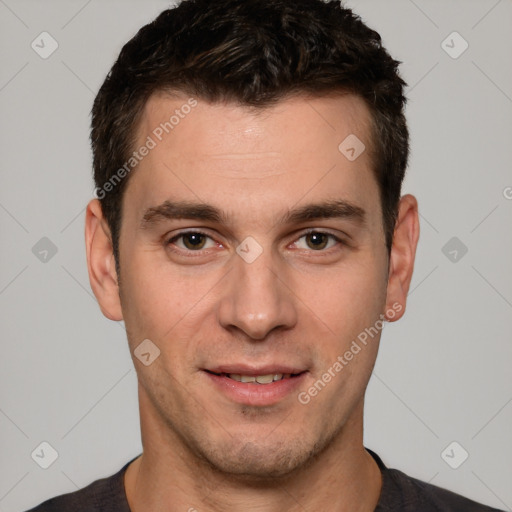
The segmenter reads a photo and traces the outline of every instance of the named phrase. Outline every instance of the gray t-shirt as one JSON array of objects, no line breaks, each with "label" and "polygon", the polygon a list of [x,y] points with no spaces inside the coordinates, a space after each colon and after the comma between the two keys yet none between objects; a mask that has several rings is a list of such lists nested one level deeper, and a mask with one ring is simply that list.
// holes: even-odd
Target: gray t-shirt
[{"label": "gray t-shirt", "polygon": [[[475,502],[452,492],[410,477],[398,470],[387,468],[378,455],[367,449],[377,463],[382,473],[382,488],[378,504],[374,512],[501,512],[498,510]],[[124,472],[136,457],[127,463],[115,474],[109,477],[97,480],[80,490],[52,498],[26,512],[131,512],[127,501],[124,483]]]}]

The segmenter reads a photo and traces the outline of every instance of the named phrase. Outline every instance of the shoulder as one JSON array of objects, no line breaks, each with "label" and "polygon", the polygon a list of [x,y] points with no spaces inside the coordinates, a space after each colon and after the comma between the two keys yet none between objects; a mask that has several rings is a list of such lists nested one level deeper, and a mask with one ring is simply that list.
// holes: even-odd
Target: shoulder
[{"label": "shoulder", "polygon": [[375,512],[399,511],[430,512],[499,512],[498,509],[492,508],[476,502],[453,492],[413,478],[396,469],[386,469],[383,473],[383,486],[381,498]]},{"label": "shoulder", "polygon": [[381,470],[382,478],[382,485],[381,494],[375,512],[461,512],[501,512],[497,509],[492,508],[476,502],[453,492],[411,477],[398,470],[387,468],[377,454],[367,448],[367,450],[374,459]]},{"label": "shoulder", "polygon": [[25,512],[130,512],[126,497],[124,485],[124,474],[126,469],[133,459],[121,468],[118,472],[111,476],[96,480],[87,486],[77,491],[54,497]]}]

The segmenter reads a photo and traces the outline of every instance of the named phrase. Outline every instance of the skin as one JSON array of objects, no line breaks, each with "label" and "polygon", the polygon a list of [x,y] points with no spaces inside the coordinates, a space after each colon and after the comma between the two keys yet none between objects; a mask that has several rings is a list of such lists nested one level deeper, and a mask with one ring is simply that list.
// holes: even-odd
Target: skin
[{"label": "skin", "polygon": [[[380,332],[307,404],[300,403],[296,393],[308,390],[365,329],[394,309],[394,322],[402,316],[412,275],[419,228],[416,198],[410,195],[402,196],[391,254],[386,249],[378,186],[372,171],[369,110],[361,99],[352,95],[333,97],[286,99],[258,114],[234,104],[210,104],[198,99],[198,105],[141,161],[131,175],[124,195],[120,239],[120,280],[116,274],[109,231],[96,198],[88,204],[86,218],[86,245],[90,282],[104,316],[114,320],[124,320],[138,381],[143,454],[130,465],[124,479],[131,511],[280,511],[285,510],[374,511],[382,485],[379,468],[363,446],[363,396],[377,356]],[[213,385],[203,368],[236,363],[263,365],[283,362],[307,370],[298,389],[271,405],[265,407],[236,403]],[[188,219],[169,219],[140,228],[144,211],[167,200],[202,201],[225,211],[227,223]],[[329,199],[342,199],[365,210],[364,222],[352,218],[314,219],[298,224],[280,224],[278,217],[292,208]],[[189,97],[155,94],[148,100],[138,128],[138,148],[168,115],[185,103]],[[355,161],[349,161],[337,147],[350,134],[356,134],[367,148]],[[143,339],[149,339],[160,349],[160,356],[146,367],[132,354]],[[236,247],[249,235],[262,247],[262,253],[250,264],[238,255]],[[184,230],[198,229],[208,235],[198,251],[186,237],[166,243]],[[308,228],[339,237],[341,242],[328,236],[313,240],[305,234]]]}]

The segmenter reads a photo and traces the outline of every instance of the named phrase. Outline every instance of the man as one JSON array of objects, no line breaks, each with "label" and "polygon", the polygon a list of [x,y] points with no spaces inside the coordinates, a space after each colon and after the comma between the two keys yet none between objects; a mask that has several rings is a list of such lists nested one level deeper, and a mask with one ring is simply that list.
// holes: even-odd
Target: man
[{"label": "man", "polygon": [[396,321],[404,314],[419,233],[417,201],[412,195],[399,196],[408,158],[408,133],[404,115],[403,81],[397,73],[398,64],[382,47],[379,35],[336,1],[306,0],[185,0],[177,7],[165,11],[126,44],[94,101],[91,136],[97,197],[89,203],[86,216],[86,245],[90,283],[105,317],[124,322],[138,378],[143,453],[113,476],[42,504],[35,511],[305,511],[483,511],[492,509],[385,467],[378,456],[363,446],[363,397],[374,365],[384,321]]}]

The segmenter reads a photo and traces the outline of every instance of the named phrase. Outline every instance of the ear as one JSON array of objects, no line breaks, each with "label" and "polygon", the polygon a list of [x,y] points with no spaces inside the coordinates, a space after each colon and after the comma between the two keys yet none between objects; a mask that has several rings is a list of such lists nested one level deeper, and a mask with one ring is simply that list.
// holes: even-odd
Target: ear
[{"label": "ear", "polygon": [[405,195],[400,199],[397,221],[394,232],[390,258],[387,292],[386,303],[386,311],[394,312],[393,316],[387,314],[386,319],[389,321],[395,321],[402,317],[405,311],[406,300],[413,272],[416,250],[419,237],[419,225],[418,206],[416,198],[411,195]]},{"label": "ear", "polygon": [[88,203],[86,211],[85,236],[88,271],[90,284],[103,314],[111,320],[118,321],[123,319],[119,294],[118,277],[116,272],[110,231],[104,217],[99,199],[93,199]]}]

